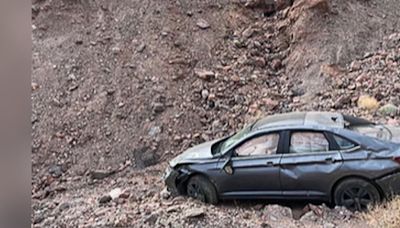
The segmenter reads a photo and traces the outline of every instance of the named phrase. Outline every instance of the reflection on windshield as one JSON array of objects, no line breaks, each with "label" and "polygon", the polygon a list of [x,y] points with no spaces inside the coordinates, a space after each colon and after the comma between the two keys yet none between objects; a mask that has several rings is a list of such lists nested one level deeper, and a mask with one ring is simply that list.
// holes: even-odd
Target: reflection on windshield
[{"label": "reflection on windshield", "polygon": [[385,126],[381,125],[360,125],[362,126],[351,127],[350,129],[364,135],[368,136],[382,140],[389,141],[392,139],[392,135],[391,133]]},{"label": "reflection on windshield", "polygon": [[251,124],[249,125],[235,134],[231,137],[226,140],[221,144],[219,152],[223,152],[224,151],[232,145],[239,141],[243,138],[247,136],[250,132],[253,125],[254,124]]}]

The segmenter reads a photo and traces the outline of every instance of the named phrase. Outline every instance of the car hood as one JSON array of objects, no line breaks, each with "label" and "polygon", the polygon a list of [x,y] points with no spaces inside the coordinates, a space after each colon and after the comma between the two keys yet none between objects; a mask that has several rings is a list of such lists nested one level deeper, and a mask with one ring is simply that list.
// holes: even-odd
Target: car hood
[{"label": "car hood", "polygon": [[196,162],[196,160],[208,159],[213,158],[212,149],[211,151],[212,145],[221,140],[222,139],[217,139],[212,141],[211,141],[200,144],[190,148],[185,151],[170,161],[170,167],[174,167],[179,164],[191,162]]}]

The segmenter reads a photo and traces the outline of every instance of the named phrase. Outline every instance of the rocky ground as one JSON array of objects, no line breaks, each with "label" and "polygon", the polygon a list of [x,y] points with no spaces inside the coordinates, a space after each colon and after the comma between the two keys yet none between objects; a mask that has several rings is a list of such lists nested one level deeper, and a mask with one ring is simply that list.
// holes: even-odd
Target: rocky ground
[{"label": "rocky ground", "polygon": [[208,226],[224,227],[228,225],[274,227],[364,227],[368,225],[362,217],[340,208],[332,209],[323,206],[303,205],[292,212],[290,208],[264,202],[224,202],[217,206],[211,206],[180,197],[172,199],[164,192],[161,177],[168,160],[192,145],[231,133],[252,119],[268,114],[301,110],[331,110],[354,114],[382,122],[399,123],[400,61],[400,5],[397,0],[330,0],[310,0],[278,1],[273,6],[262,4],[258,1],[164,1],[40,0],[32,3],[32,36],[33,42],[32,91],[32,222],[36,227],[149,226]]}]

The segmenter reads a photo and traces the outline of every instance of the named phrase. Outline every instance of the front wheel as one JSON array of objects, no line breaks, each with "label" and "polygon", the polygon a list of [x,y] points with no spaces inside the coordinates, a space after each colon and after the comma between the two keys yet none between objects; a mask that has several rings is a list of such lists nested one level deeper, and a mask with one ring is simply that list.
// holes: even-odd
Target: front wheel
[{"label": "front wheel", "polygon": [[351,178],[343,181],[339,183],[335,190],[334,195],[334,200],[336,205],[344,206],[348,209],[352,211],[367,211],[368,207],[377,203],[380,202],[381,198],[379,192],[374,185],[362,179],[355,178]]},{"label": "front wheel", "polygon": [[187,192],[188,196],[202,201],[207,203],[216,204],[218,203],[218,198],[217,193],[214,186],[207,178],[202,176],[197,175],[190,178],[187,185]]}]

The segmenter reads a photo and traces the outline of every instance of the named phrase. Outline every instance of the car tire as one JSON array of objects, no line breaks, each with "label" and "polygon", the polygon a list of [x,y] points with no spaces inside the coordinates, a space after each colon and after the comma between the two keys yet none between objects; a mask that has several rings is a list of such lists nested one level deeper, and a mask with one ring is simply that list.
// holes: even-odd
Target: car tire
[{"label": "car tire", "polygon": [[214,186],[206,177],[198,175],[194,175],[196,176],[191,177],[188,182],[187,185],[187,194],[188,196],[202,201],[208,203],[213,204],[217,204],[218,202],[218,196],[216,190]]},{"label": "car tire", "polygon": [[339,183],[335,189],[334,194],[334,201],[336,205],[343,206],[352,211],[367,211],[368,207],[373,205],[381,201],[381,197],[379,192],[375,186],[369,182],[365,180],[357,178],[351,178],[343,180]]}]

